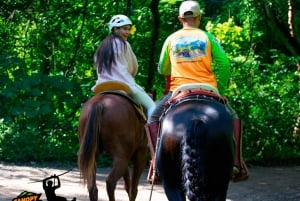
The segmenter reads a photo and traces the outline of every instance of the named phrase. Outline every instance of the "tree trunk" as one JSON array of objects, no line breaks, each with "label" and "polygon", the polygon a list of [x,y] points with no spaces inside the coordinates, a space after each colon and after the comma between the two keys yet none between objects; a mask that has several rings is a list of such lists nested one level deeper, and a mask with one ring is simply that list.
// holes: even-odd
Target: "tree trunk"
[{"label": "tree trunk", "polygon": [[150,4],[150,8],[153,16],[153,29],[151,39],[150,49],[148,74],[146,90],[148,92],[153,92],[153,87],[155,75],[157,68],[155,60],[155,56],[157,43],[156,42],[158,39],[159,33],[159,29],[160,21],[158,8],[159,2],[159,0],[152,0]]},{"label": "tree trunk", "polygon": [[[300,54],[300,41],[298,41],[295,35],[291,35],[289,29],[288,22],[284,22],[280,19],[278,18],[281,16],[276,15],[275,5],[270,5],[268,2],[264,1],[260,1],[256,4],[261,6],[260,7],[266,24],[273,35],[273,37],[269,37],[269,41],[270,39],[272,44],[276,44],[281,47],[285,48],[287,54],[291,56],[299,56]],[[287,14],[288,16],[288,12],[287,10]]]}]

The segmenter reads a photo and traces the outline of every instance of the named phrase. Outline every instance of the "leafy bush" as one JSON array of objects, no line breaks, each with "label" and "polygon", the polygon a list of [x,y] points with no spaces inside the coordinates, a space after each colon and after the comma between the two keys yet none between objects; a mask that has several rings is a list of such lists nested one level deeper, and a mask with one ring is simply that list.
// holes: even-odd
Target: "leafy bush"
[{"label": "leafy bush", "polygon": [[[10,58],[11,63],[7,65],[2,65],[0,71],[9,73],[1,77],[7,81],[1,85],[1,110],[0,143],[1,147],[0,152],[0,159],[8,161],[31,161],[56,160],[60,161],[65,160],[76,160],[76,153],[78,148],[77,131],[77,122],[81,105],[82,94],[80,85],[75,83],[60,75],[54,76],[50,76],[39,73],[31,73],[30,75],[21,69],[25,66],[17,62],[16,58]],[[18,69],[13,71],[10,69]]]},{"label": "leafy bush", "polygon": [[[232,106],[236,110],[243,122],[243,147],[245,160],[262,163],[275,160],[280,161],[291,160],[300,158],[300,136],[293,134],[293,130],[299,115],[299,75],[297,75],[297,58],[290,58],[275,50],[270,50],[268,53],[272,60],[265,64],[265,58],[261,58],[255,55],[252,49],[246,49],[249,47],[250,39],[246,28],[236,26],[231,17],[227,22],[215,24],[208,23],[206,27],[210,32],[214,33],[216,37],[220,39],[231,61],[232,74],[229,88],[226,94]],[[253,33],[254,37],[258,39],[262,35],[258,33]]]},{"label": "leafy bush", "polygon": [[254,63],[250,62],[234,73],[236,87],[232,87],[233,92],[231,98],[244,122],[244,152],[247,159],[257,161],[264,161],[276,159],[279,160],[289,160],[300,157],[300,137],[293,135],[293,129],[299,115],[299,90],[298,85],[299,81],[295,71],[288,70],[296,63],[293,58],[282,57],[276,52],[273,64],[262,64],[259,62]]}]

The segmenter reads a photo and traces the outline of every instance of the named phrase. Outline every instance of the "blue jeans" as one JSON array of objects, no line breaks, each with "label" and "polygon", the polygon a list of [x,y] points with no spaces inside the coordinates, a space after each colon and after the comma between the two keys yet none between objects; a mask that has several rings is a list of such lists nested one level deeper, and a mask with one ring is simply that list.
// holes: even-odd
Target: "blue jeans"
[{"label": "blue jeans", "polygon": [[148,120],[148,122],[146,123],[158,122],[160,117],[162,114],[164,110],[165,106],[165,104],[171,96],[172,94],[172,92],[168,92],[168,94],[167,94],[160,99],[156,102],[156,107],[152,113],[152,114]]}]

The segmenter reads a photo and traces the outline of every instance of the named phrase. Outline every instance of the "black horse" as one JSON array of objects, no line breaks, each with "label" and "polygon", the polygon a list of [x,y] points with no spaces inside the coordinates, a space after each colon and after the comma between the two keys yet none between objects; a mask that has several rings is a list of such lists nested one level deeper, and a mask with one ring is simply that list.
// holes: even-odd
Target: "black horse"
[{"label": "black horse", "polygon": [[191,201],[226,201],[228,187],[231,177],[234,158],[234,150],[233,133],[232,118],[230,114],[226,109],[223,103],[213,98],[196,94],[187,98],[177,101],[169,107],[161,122],[161,133],[156,154],[156,167],[164,188],[166,194],[169,201],[183,201],[187,198]]}]

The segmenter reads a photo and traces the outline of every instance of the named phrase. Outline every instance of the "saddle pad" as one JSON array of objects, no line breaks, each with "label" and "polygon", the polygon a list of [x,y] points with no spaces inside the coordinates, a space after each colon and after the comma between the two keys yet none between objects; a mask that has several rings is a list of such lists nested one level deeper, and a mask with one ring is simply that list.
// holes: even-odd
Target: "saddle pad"
[{"label": "saddle pad", "polygon": [[95,95],[96,94],[103,91],[123,91],[127,93],[128,94],[132,93],[131,92],[131,90],[128,85],[122,82],[116,81],[108,81],[104,82],[95,86],[94,91]]}]

